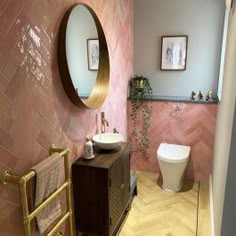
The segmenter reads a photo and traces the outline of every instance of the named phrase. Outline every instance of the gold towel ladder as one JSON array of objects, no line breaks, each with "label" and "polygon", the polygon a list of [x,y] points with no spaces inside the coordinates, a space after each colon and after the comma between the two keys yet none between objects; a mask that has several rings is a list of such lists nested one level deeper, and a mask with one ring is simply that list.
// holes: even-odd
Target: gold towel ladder
[{"label": "gold towel ladder", "polygon": [[25,232],[25,236],[31,236],[31,226],[30,224],[34,217],[50,202],[59,194],[66,189],[66,200],[67,208],[65,213],[59,219],[55,225],[47,234],[47,236],[51,236],[55,234],[58,230],[61,225],[68,219],[69,236],[73,236],[72,216],[71,193],[71,182],[70,178],[69,157],[69,149],[64,149],[56,148],[53,144],[48,151],[51,156],[54,152],[58,152],[60,156],[64,156],[64,161],[65,179],[64,183],[47,198],[30,213],[29,212],[28,201],[26,189],[26,184],[31,178],[35,176],[35,171],[31,171],[27,174],[23,176],[14,176],[8,171],[3,172],[0,177],[0,182],[3,184],[19,184],[20,188],[22,206],[23,210],[23,220]]}]

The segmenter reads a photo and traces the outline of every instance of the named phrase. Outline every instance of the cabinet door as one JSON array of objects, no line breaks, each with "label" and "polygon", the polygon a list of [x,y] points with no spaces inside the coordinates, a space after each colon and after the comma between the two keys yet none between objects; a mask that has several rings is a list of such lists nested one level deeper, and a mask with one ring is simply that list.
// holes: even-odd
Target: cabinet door
[{"label": "cabinet door", "polygon": [[123,189],[122,199],[123,203],[123,209],[127,206],[130,198],[130,156],[129,149],[127,149],[123,155],[122,157],[123,159],[122,177]]},{"label": "cabinet door", "polygon": [[110,200],[109,204],[110,222],[110,236],[115,228],[121,222],[119,222],[122,218],[122,214],[124,213],[125,209],[128,205],[128,204],[130,197],[130,165],[129,150],[127,149],[122,155],[114,164],[111,169],[110,176]]},{"label": "cabinet door", "polygon": [[110,224],[110,235],[111,235],[121,216],[123,209],[123,204],[122,199],[123,191],[122,187],[123,181],[122,171],[123,167],[123,159],[119,158],[114,164],[111,169],[110,172],[110,195],[109,208],[110,220],[109,218]]}]

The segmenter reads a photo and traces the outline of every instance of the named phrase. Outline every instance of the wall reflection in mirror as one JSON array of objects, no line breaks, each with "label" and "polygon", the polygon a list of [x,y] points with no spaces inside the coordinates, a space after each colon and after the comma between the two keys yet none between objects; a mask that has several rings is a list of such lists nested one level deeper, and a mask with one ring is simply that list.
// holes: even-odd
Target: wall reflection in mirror
[{"label": "wall reflection in mirror", "polygon": [[85,98],[89,96],[95,83],[97,75],[97,71],[99,62],[99,50],[98,35],[96,26],[94,20],[92,16],[86,7],[82,5],[78,5],[73,8],[70,14],[68,21],[66,33],[66,54],[69,70],[70,75],[73,84],[78,94],[81,98]]}]

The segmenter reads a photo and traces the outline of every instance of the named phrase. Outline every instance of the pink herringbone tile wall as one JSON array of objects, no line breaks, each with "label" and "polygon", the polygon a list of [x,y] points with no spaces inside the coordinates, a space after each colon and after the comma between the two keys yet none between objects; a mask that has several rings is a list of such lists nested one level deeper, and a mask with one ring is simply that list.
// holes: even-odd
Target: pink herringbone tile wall
[{"label": "pink herringbone tile wall", "polygon": [[[127,86],[128,80],[133,70],[133,58],[132,54],[133,40],[133,0],[101,0],[97,1],[91,0],[78,1],[72,0],[55,0],[51,1],[43,0],[0,0],[0,7],[0,173],[5,170],[9,170],[14,173],[21,174],[25,173],[34,165],[47,157],[49,145],[53,143],[60,147],[68,147],[71,151],[71,161],[75,159],[77,155],[81,155],[86,135],[93,135],[96,129],[95,120],[96,113],[105,112],[110,125],[108,131],[116,128],[122,135],[127,136],[127,117],[126,113],[127,101]],[[104,29],[108,44],[110,56],[110,85],[108,95],[102,107],[97,110],[88,110],[75,107],[67,97],[62,86],[58,69],[57,56],[57,46],[59,26],[62,18],[67,8],[77,2],[83,2],[92,7],[97,14]],[[23,235],[23,231],[19,189],[15,186],[6,186],[0,185],[0,235],[8,236]]]},{"label": "pink herringbone tile wall", "polygon": [[[161,142],[186,145],[191,146],[191,154],[186,171],[186,177],[189,179],[204,180],[208,180],[211,167],[212,158],[215,127],[217,106],[216,104],[201,104],[169,102],[163,102],[153,101],[151,105],[152,107],[152,114],[148,136],[151,142],[151,145],[149,149],[149,158],[145,159],[141,153],[133,152],[131,156],[131,164],[133,169],[155,172],[160,172],[159,166],[157,160],[157,150]],[[129,101],[128,106],[128,124],[132,124],[130,115],[131,111],[131,104]],[[132,129],[131,125],[129,125],[129,134],[131,133]]]}]

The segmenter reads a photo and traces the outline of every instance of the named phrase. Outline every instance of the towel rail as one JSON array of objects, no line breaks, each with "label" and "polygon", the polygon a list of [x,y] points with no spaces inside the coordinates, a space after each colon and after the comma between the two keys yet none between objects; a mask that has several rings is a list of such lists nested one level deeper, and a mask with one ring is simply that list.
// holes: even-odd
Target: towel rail
[{"label": "towel rail", "polygon": [[23,210],[23,221],[25,232],[25,236],[31,236],[31,227],[30,223],[39,212],[59,194],[64,190],[66,191],[66,212],[56,223],[53,228],[45,235],[50,236],[54,235],[62,224],[68,220],[69,236],[73,236],[72,213],[71,190],[70,170],[69,165],[69,151],[66,147],[66,149],[57,148],[52,144],[49,150],[49,154],[51,155],[56,152],[60,155],[64,157],[64,162],[65,180],[59,188],[52,193],[40,204],[30,213],[29,212],[28,201],[26,187],[27,182],[36,175],[35,171],[31,171],[24,176],[20,176],[12,175],[9,171],[5,171],[1,174],[0,178],[0,182],[5,185],[8,184],[18,184],[20,188],[22,208]]}]

